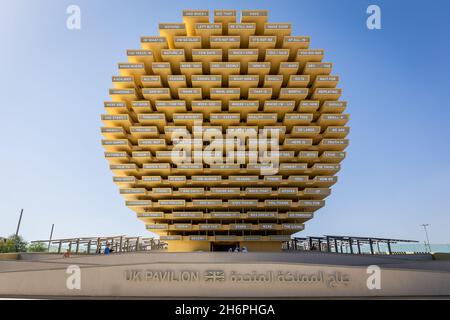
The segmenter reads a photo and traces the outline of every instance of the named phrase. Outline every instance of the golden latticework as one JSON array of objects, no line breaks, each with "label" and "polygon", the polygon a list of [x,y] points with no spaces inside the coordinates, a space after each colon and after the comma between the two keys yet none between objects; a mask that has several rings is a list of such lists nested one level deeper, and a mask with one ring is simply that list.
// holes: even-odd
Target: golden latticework
[{"label": "golden latticework", "polygon": [[237,246],[246,247],[251,251],[281,251],[281,242],[289,239],[291,234],[303,230],[305,221],[312,218],[315,211],[324,206],[324,200],[329,194],[345,155],[348,115],[343,113],[347,103],[339,100],[342,90],[336,87],[340,77],[332,74],[332,63],[323,61],[324,49],[309,49],[310,37],[291,35],[291,23],[269,23],[267,10],[247,10],[241,12],[240,23],[235,10],[215,10],[212,23],[208,10],[184,10],[182,23],[159,23],[160,36],[141,36],[141,50],[127,50],[128,62],[119,63],[119,75],[112,78],[114,87],[110,91],[111,101],[105,102],[106,113],[102,115],[105,156],[127,205],[146,225],[147,229],[160,235],[162,240],[169,242],[169,251],[222,250]]}]

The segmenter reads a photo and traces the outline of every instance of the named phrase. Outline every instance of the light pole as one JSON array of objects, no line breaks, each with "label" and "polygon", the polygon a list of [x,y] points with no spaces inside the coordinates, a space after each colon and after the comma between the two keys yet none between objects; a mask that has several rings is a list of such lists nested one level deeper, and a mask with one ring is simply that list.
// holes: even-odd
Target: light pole
[{"label": "light pole", "polygon": [[16,232],[15,235],[15,240],[14,238],[15,244],[15,248],[17,252],[18,250],[18,237],[21,223],[23,212],[24,211],[22,208],[21,210],[18,223],[17,226]]},{"label": "light pole", "polygon": [[424,229],[425,232],[428,245],[428,249],[430,253],[431,252],[431,248],[429,239],[428,235],[427,228],[429,225],[430,224],[421,224],[421,225]]},{"label": "light pole", "polygon": [[51,241],[52,239],[54,228],[54,224],[52,224],[52,226],[50,236],[48,246],[48,250],[46,251],[50,252]]},{"label": "light pole", "polygon": [[23,209],[21,209],[21,210],[18,223],[17,226],[17,227],[15,235],[17,237],[19,233],[21,222],[23,213]]}]

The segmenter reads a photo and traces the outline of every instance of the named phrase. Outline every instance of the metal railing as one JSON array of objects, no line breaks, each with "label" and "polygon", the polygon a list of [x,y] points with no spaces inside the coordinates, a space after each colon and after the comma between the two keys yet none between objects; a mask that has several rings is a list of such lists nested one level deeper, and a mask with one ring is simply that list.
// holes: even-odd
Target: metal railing
[{"label": "metal railing", "polygon": [[49,249],[48,252],[53,253],[86,254],[100,254],[104,252],[104,250],[108,244],[112,252],[131,252],[157,250],[165,250],[167,247],[167,243],[163,242],[158,239],[138,237],[131,237],[123,235],[117,236],[85,237],[60,239],[40,240],[31,241],[31,243],[42,243],[47,245]]}]

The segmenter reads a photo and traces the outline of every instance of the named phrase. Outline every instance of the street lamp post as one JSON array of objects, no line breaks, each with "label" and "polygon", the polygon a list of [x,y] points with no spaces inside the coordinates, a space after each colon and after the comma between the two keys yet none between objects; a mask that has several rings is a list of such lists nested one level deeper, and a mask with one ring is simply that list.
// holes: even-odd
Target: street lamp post
[{"label": "street lamp post", "polygon": [[17,237],[19,233],[21,222],[23,213],[23,209],[21,209],[21,210],[18,223],[17,226],[17,227],[15,235]]},{"label": "street lamp post", "polygon": [[431,248],[428,234],[427,229],[427,227],[430,225],[428,224],[421,224],[421,225],[424,229],[427,241],[428,247],[429,252],[431,252]]},{"label": "street lamp post", "polygon": [[18,251],[18,237],[21,223],[22,219],[23,211],[24,211],[22,208],[21,210],[18,223],[17,226],[17,227],[15,235],[15,240],[14,238],[15,244],[15,250]]},{"label": "street lamp post", "polygon": [[52,226],[49,240],[48,247],[47,251],[50,252],[51,241],[52,239],[54,228],[54,224],[52,224]]}]

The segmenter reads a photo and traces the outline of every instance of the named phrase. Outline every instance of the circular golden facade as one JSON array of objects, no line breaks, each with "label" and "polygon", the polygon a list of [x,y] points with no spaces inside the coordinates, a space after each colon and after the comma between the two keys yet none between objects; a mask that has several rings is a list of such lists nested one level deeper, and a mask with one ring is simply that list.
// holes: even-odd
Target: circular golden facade
[{"label": "circular golden facade", "polygon": [[310,49],[310,37],[291,35],[292,24],[268,22],[267,10],[244,10],[239,21],[235,10],[215,10],[212,23],[208,10],[184,10],[182,23],[159,23],[159,36],[141,36],[141,50],[127,50],[128,62],[119,63],[119,75],[112,77],[114,88],[110,90],[111,101],[105,102],[106,113],[102,115],[105,155],[126,203],[146,224],[147,229],[160,235],[162,240],[169,243],[169,251],[226,250],[239,246],[251,251],[280,250],[282,242],[289,240],[291,234],[303,230],[305,221],[312,218],[315,211],[323,206],[345,155],[348,115],[343,113],[347,102],[339,101],[341,89],[336,88],[339,77],[332,74],[332,62],[323,62],[324,50]]}]

